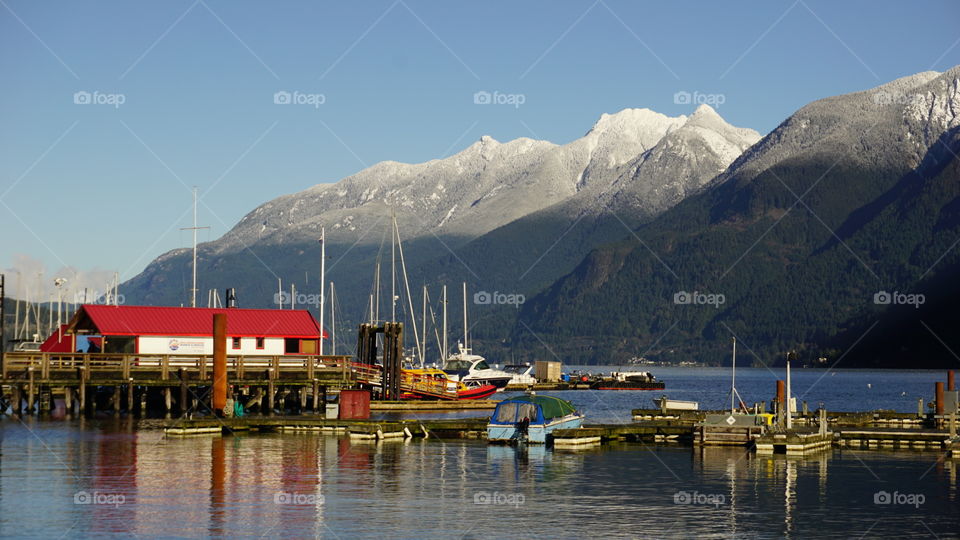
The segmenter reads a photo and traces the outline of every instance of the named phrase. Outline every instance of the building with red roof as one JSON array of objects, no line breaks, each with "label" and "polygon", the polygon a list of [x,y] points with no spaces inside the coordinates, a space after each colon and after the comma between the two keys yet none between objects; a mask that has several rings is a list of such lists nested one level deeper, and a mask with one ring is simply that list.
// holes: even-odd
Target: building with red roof
[{"label": "building with red roof", "polygon": [[80,306],[67,326],[65,331],[71,334],[102,337],[102,352],[136,354],[209,355],[213,354],[213,314],[227,314],[227,354],[232,355],[258,355],[317,354],[321,327],[307,310],[279,310],[227,308],[204,308],[84,304]]}]

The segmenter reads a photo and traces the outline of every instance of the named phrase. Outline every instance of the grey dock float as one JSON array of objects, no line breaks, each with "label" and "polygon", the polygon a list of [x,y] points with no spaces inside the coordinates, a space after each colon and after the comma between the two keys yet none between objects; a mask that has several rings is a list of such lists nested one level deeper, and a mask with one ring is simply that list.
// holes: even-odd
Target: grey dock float
[{"label": "grey dock float", "polygon": [[825,433],[818,431],[799,431],[794,430],[784,433],[768,433],[756,439],[754,443],[754,448],[757,454],[767,454],[782,453],[788,455],[804,455],[825,450],[832,448],[834,441],[834,434],[829,431]]}]

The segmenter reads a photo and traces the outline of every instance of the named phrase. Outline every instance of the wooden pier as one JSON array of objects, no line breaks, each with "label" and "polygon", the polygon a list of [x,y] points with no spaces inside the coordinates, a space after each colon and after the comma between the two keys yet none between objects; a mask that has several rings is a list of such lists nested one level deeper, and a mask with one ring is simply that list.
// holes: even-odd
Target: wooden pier
[{"label": "wooden pier", "polygon": [[[210,410],[210,389],[213,384],[213,357],[133,354],[87,353],[6,353],[0,376],[1,399],[12,407],[14,414],[22,414],[25,404],[27,413],[51,411],[53,395],[62,395],[69,413],[92,414],[98,410],[169,414]],[[289,403],[299,410],[319,410],[324,401],[324,394],[356,385],[358,378],[349,356],[286,355],[282,356],[227,356],[227,383],[236,390],[233,396],[247,407],[267,411]]]}]

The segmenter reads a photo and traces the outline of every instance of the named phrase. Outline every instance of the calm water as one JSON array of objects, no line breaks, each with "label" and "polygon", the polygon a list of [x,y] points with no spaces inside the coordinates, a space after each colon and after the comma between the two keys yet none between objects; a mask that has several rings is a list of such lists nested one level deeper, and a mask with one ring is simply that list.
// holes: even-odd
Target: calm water
[{"label": "calm water", "polygon": [[[414,440],[410,442],[352,443],[346,438],[320,435],[260,434],[174,438],[155,431],[135,431],[128,419],[53,421],[4,419],[0,420],[0,535],[7,537],[66,538],[109,537],[208,537],[443,538],[724,537],[761,538],[883,537],[956,538],[960,532],[960,503],[957,492],[957,466],[935,451],[880,452],[839,449],[809,458],[755,457],[739,449],[702,449],[622,443],[577,453],[531,448],[490,447],[479,441]],[[797,375],[795,389],[811,387],[810,395],[828,402],[855,400],[849,409],[896,408],[911,410],[910,399],[899,405],[873,401],[874,390],[900,396],[894,385],[919,395],[927,395],[938,372],[838,374],[813,385],[817,372]],[[693,398],[713,407],[710,394],[725,392],[721,373],[659,370],[671,396]],[[651,399],[650,393],[569,392],[587,413],[621,419],[618,409]],[[773,384],[758,373],[755,382],[745,370],[739,387],[746,401],[769,399]],[[758,396],[747,395],[754,383]]]}]

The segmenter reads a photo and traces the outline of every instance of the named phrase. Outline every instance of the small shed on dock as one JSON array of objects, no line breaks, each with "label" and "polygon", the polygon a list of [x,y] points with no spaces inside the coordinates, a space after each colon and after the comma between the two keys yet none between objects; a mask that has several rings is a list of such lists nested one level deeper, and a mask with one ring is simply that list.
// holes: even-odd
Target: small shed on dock
[{"label": "small shed on dock", "polygon": [[312,315],[306,310],[166,307],[162,306],[139,306],[84,304],[79,307],[67,327],[67,333],[102,337],[101,350],[110,353],[188,355],[209,355],[213,353],[212,321],[214,314],[227,313],[227,354],[232,355],[254,355],[317,354],[321,328]]}]

